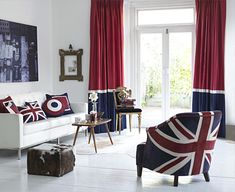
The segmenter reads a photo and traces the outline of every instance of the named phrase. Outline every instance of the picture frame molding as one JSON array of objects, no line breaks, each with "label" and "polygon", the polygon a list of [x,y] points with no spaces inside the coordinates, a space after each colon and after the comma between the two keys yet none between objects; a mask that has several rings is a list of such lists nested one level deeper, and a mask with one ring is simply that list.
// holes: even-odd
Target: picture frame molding
[{"label": "picture frame molding", "polygon": [[[70,80],[74,80],[83,81],[82,68],[82,61],[83,49],[73,50],[67,50],[59,49],[60,61],[60,72],[59,81]],[[67,56],[76,56],[76,75],[70,75],[66,74],[66,66],[67,68],[65,61],[65,57],[69,57]]]}]

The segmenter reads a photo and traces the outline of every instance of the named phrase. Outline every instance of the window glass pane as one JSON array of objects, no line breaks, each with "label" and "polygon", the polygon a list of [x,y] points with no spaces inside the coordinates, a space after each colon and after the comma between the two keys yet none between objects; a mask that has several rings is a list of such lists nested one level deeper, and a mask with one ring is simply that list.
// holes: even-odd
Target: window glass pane
[{"label": "window glass pane", "polygon": [[188,112],[192,111],[191,106],[192,106],[191,102],[192,98],[192,45],[192,32],[177,32],[175,33],[169,33],[169,69],[170,91],[170,103],[169,117],[181,112]]},{"label": "window glass pane", "polygon": [[140,38],[140,67],[141,86],[140,84],[141,97],[142,111],[143,109],[142,118],[143,116],[142,126],[147,127],[160,123],[163,119],[162,106],[163,108],[162,87],[162,33],[141,33]]},{"label": "window glass pane", "polygon": [[188,8],[186,9],[177,9],[159,10],[142,10],[138,11],[138,25],[145,25],[164,24],[171,24],[190,23],[194,23],[194,9],[192,8]]}]

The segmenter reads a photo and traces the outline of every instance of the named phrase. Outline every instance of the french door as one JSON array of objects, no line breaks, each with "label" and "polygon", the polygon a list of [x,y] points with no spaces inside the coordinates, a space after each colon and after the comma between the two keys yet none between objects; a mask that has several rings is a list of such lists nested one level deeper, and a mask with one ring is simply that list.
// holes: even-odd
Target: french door
[{"label": "french door", "polygon": [[143,126],[148,126],[155,125],[164,120],[177,113],[191,111],[192,87],[193,51],[194,51],[193,35],[193,29],[189,27],[165,27],[165,28],[138,30],[138,50],[137,48],[139,74],[137,72],[139,84],[138,98],[140,99],[143,111]]}]

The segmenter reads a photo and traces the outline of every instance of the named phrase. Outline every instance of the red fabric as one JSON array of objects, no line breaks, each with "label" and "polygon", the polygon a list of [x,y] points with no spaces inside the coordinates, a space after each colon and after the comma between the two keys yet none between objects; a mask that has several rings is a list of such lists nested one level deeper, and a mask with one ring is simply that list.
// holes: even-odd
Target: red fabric
[{"label": "red fabric", "polygon": [[19,113],[19,109],[18,111],[17,107],[10,96],[7,97],[3,99],[0,99],[0,113],[8,113],[17,114]]},{"label": "red fabric", "polygon": [[45,100],[45,101],[42,106],[42,108],[45,113],[47,117],[58,117],[64,115],[65,111],[69,106],[68,105],[67,99],[64,97],[57,97],[53,98],[52,96],[52,98]]},{"label": "red fabric", "polygon": [[123,54],[124,49],[123,38],[124,31],[123,26],[123,0],[91,0],[90,30],[90,67],[89,86],[89,90],[99,90],[114,89],[119,86],[123,86],[123,78],[124,74],[123,65]]},{"label": "red fabric", "polygon": [[224,55],[225,33],[226,9],[226,0],[196,0],[196,52],[195,57],[194,80],[194,88],[197,89],[222,90],[224,90]]}]

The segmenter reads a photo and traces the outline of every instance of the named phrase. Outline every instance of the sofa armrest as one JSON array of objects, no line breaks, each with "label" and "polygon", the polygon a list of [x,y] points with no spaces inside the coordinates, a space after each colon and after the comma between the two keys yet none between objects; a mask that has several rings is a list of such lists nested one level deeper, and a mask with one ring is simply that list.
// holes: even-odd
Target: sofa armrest
[{"label": "sofa armrest", "polygon": [[72,103],[70,104],[72,109],[74,112],[75,113],[86,113],[87,115],[88,111],[88,104],[83,102],[78,102],[76,103]]},{"label": "sofa armrest", "polygon": [[22,147],[23,145],[23,116],[24,115],[20,114],[1,113],[0,114],[0,148],[5,149],[18,149]]}]

